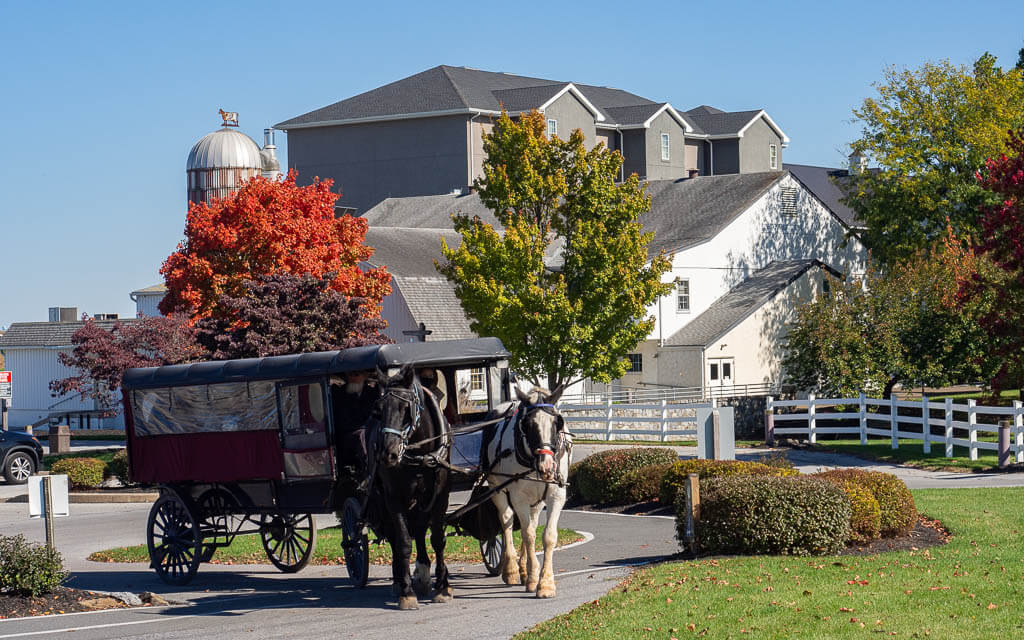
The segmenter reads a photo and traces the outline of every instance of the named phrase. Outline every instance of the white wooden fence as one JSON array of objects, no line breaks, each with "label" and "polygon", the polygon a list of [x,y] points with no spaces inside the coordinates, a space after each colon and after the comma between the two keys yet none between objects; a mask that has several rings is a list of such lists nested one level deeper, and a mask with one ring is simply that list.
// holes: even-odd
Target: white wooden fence
[{"label": "white wooden fence", "polygon": [[671,403],[666,400],[650,403],[615,403],[609,398],[606,402],[589,404],[561,402],[558,407],[569,428],[574,435],[585,438],[610,440],[618,438],[665,441],[680,440],[695,440],[697,436],[696,423],[696,409],[716,407],[715,402],[705,403]]},{"label": "white wooden fence", "polygon": [[[818,434],[858,434],[862,445],[867,444],[868,436],[890,437],[892,449],[898,449],[900,439],[915,439],[923,441],[923,453],[930,453],[933,443],[945,445],[945,457],[953,457],[954,446],[967,447],[970,460],[977,460],[979,449],[999,452],[1000,465],[1011,456],[1017,462],[1024,462],[1024,405],[1016,400],[1011,407],[978,406],[973,398],[960,405],[947,398],[942,402],[932,402],[925,396],[918,401],[905,401],[868,398],[863,393],[856,398],[817,398],[811,393],[807,399],[782,401],[767,397],[765,430],[766,440],[772,441],[775,435],[803,435],[814,443]],[[855,426],[821,426],[840,420],[858,420]],[[998,442],[978,440],[979,433],[997,435]],[[840,406],[844,411],[818,411],[823,408],[832,409]],[[933,433],[932,427],[942,427],[942,434]],[[899,416],[899,409],[910,410]],[[779,409],[788,410],[784,413],[776,413]],[[884,412],[870,409],[885,408]]]}]

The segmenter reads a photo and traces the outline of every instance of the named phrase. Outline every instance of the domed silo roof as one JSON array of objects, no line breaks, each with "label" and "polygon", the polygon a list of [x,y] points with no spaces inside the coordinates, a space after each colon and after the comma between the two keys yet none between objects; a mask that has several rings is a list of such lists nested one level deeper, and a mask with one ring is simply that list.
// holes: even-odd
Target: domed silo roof
[{"label": "domed silo roof", "polygon": [[208,134],[199,140],[193,147],[188,157],[186,170],[232,168],[261,169],[263,165],[259,147],[255,141],[247,135],[233,128],[225,127]]}]

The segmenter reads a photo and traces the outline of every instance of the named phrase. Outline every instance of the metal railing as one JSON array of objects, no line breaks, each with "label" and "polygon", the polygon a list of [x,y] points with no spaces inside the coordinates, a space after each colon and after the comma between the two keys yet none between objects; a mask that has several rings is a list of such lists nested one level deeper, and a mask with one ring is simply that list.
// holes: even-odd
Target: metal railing
[{"label": "metal railing", "polygon": [[628,404],[633,403],[648,403],[665,401],[672,402],[695,402],[706,401],[713,398],[754,397],[778,394],[780,386],[771,382],[725,386],[689,387],[676,387],[664,385],[652,385],[641,387],[619,387],[608,390],[587,392],[563,396],[563,403],[585,404],[604,403],[608,402]]}]

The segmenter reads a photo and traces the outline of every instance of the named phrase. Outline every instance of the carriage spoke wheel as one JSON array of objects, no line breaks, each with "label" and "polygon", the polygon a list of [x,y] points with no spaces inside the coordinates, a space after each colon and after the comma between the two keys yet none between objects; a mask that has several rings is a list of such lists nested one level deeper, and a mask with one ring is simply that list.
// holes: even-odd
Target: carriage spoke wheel
[{"label": "carriage spoke wheel", "polygon": [[165,494],[158,499],[151,509],[147,527],[147,542],[152,567],[163,582],[178,586],[187,584],[194,576],[198,568],[202,551],[202,536],[195,516],[178,496],[173,494]]},{"label": "carriage spoke wheel", "polygon": [[200,561],[209,563],[218,546],[226,546],[231,543],[243,517],[238,515],[239,508],[238,501],[225,489],[217,487],[205,491],[198,500],[198,510],[201,516],[200,527],[205,539],[211,542],[203,545]]},{"label": "carriage spoke wheel", "polygon": [[361,506],[358,499],[351,497],[344,501],[341,524],[343,537],[342,545],[347,571],[352,582],[358,589],[366,586],[368,580],[369,564],[369,543],[365,525],[360,518]]},{"label": "carriage spoke wheel", "polygon": [[500,533],[493,537],[480,541],[480,548],[484,566],[490,576],[496,576],[500,574],[501,570],[501,559],[504,549],[504,542],[503,535]]},{"label": "carriage spoke wheel", "polygon": [[262,514],[260,525],[260,534],[263,545],[269,559],[279,570],[288,573],[297,572],[307,565],[312,555],[316,541],[316,529],[312,514],[282,514]]}]

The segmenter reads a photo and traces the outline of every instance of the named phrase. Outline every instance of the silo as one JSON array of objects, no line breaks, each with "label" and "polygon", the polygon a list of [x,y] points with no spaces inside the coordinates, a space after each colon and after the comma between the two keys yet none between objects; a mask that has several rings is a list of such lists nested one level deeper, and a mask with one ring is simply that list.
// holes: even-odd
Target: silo
[{"label": "silo", "polygon": [[190,203],[208,202],[215,197],[221,198],[229,195],[239,188],[244,181],[261,174],[264,164],[258,144],[251,138],[237,129],[237,113],[220,111],[223,121],[221,128],[206,135],[194,145],[188,157],[186,170],[188,199]]}]

